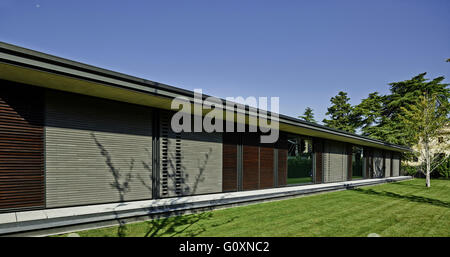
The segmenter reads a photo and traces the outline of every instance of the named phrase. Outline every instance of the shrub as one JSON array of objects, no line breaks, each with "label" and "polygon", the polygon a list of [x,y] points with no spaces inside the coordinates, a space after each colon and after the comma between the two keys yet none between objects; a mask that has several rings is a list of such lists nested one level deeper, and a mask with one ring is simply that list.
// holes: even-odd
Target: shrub
[{"label": "shrub", "polygon": [[436,169],[440,176],[445,177],[447,180],[450,176],[450,158],[446,158],[448,159],[445,161],[436,168]]},{"label": "shrub", "polygon": [[414,176],[418,173],[418,167],[406,165],[402,166],[404,173],[405,174],[411,176],[415,177]]}]

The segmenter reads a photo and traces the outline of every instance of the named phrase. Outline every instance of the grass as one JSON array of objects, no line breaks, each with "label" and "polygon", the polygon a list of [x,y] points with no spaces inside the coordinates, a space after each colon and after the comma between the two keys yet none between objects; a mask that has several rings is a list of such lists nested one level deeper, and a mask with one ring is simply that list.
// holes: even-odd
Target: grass
[{"label": "grass", "polygon": [[249,236],[253,237],[276,236],[358,236],[365,237],[370,233],[376,233],[382,236],[402,237],[407,236],[417,237],[450,236],[450,180],[432,180],[432,187],[427,190],[423,178],[406,181],[328,193],[232,208],[203,213],[129,224],[122,227],[111,227],[77,232],[82,236],[93,236],[109,237],[121,235],[138,237],[149,236],[219,236],[230,237]]},{"label": "grass", "polygon": [[287,184],[295,184],[308,183],[312,183],[312,178],[310,177],[304,177],[300,178],[287,178]]}]

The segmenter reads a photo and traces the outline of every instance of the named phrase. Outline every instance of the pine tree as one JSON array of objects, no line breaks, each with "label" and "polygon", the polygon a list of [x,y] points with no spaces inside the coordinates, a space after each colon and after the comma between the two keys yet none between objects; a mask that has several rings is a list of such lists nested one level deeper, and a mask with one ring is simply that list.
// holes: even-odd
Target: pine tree
[{"label": "pine tree", "polygon": [[445,77],[440,77],[430,80],[425,78],[426,73],[422,73],[408,80],[398,82],[390,83],[390,94],[380,96],[377,92],[369,94],[368,98],[362,100],[360,104],[355,107],[354,116],[358,117],[359,121],[358,127],[360,127],[364,135],[392,143],[409,146],[416,144],[408,132],[408,126],[400,117],[404,115],[404,108],[409,108],[409,106],[417,104],[420,97],[425,93],[436,96],[437,101],[441,103],[446,103],[450,94],[450,89],[448,89],[448,84],[442,83]]},{"label": "pine tree", "polygon": [[330,115],[330,119],[323,119],[323,123],[327,126],[333,128],[343,130],[354,133],[358,125],[358,117],[354,115],[354,108],[349,102],[350,98],[348,98],[346,92],[340,91],[336,96],[331,98],[332,106],[328,108],[326,115]]},{"label": "pine tree", "polygon": [[313,109],[309,107],[308,106],[305,110],[303,115],[298,117],[308,122],[317,123],[314,118],[314,116]]}]

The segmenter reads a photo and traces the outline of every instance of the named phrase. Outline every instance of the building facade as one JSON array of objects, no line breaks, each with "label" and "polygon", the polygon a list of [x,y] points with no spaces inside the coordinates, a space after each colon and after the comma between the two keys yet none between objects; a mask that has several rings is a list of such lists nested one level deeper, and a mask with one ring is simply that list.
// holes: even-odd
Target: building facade
[{"label": "building facade", "polygon": [[[97,204],[262,189],[316,183],[326,183],[368,178],[394,177],[399,175],[401,153],[410,149],[280,115],[280,135],[277,143],[263,144],[259,142],[260,133],[246,132],[209,133],[205,132],[174,132],[169,124],[175,112],[170,107],[171,100],[178,96],[193,99],[193,92],[75,62],[0,42],[0,212],[88,205]],[[258,111],[248,106],[245,114],[248,119]]]}]

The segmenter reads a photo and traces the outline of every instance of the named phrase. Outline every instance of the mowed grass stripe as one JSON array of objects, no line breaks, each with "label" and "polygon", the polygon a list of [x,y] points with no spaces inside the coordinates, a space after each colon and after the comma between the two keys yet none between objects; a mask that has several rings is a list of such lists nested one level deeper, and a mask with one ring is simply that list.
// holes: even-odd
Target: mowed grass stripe
[{"label": "mowed grass stripe", "polygon": [[157,236],[310,236],[360,236],[365,237],[370,233],[376,233],[382,236],[450,236],[450,180],[432,180],[432,186],[429,190],[424,186],[425,182],[422,178],[413,180],[359,188],[352,190],[333,192],[290,199],[231,208],[198,214],[181,216],[164,219],[129,224],[121,228],[113,227],[78,232],[82,236]]}]

